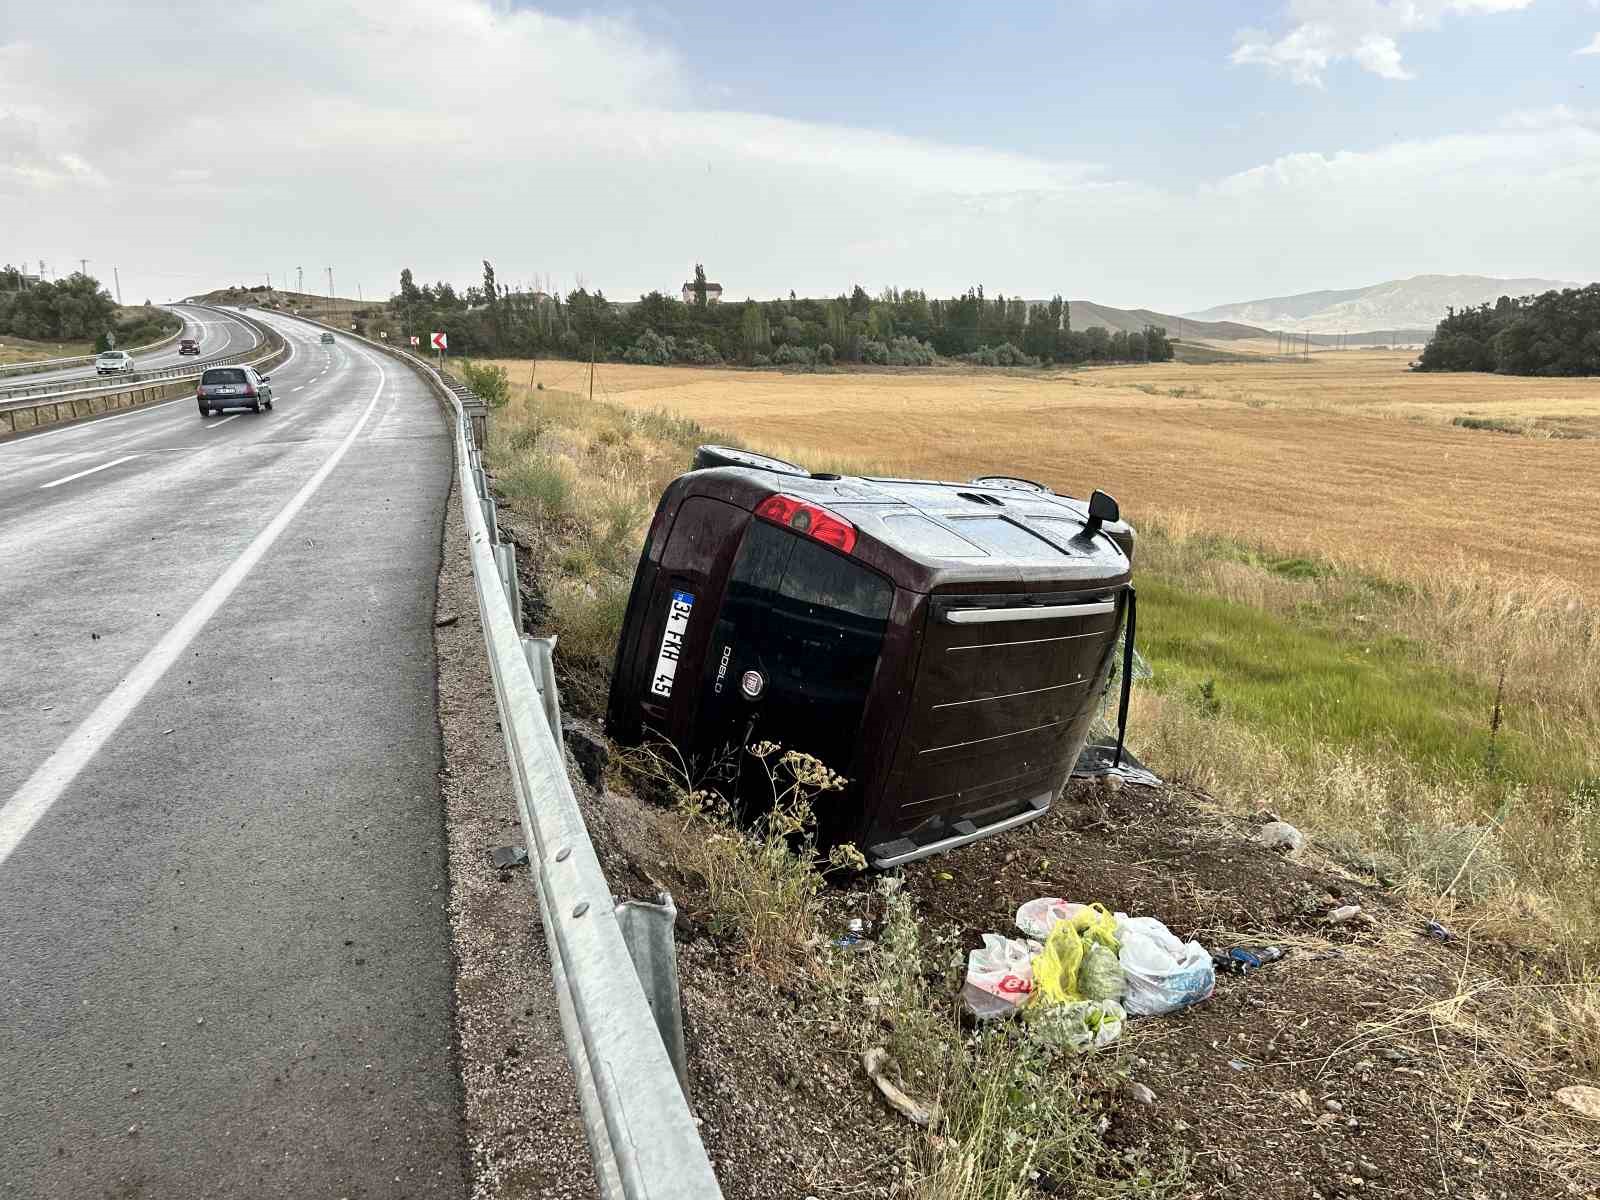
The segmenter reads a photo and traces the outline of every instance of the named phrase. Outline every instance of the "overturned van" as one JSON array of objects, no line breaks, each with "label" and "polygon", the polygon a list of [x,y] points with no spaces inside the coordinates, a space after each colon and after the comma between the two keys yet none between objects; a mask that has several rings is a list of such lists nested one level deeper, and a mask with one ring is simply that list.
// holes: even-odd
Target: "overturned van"
[{"label": "overturned van", "polygon": [[664,737],[716,785],[753,803],[771,792],[764,766],[742,749],[764,739],[814,755],[848,780],[847,789],[819,801],[823,841],[854,841],[877,868],[888,868],[1026,823],[1044,814],[1073,768],[1101,699],[1119,632],[1132,604],[1130,577],[1134,535],[1109,497],[1097,492],[1087,504],[1018,478],[986,477],[967,483],[812,475],[791,463],[716,447],[702,447],[694,470],[673,481],[660,501],[637,568],[617,654],[608,706],[607,729],[621,743]]}]

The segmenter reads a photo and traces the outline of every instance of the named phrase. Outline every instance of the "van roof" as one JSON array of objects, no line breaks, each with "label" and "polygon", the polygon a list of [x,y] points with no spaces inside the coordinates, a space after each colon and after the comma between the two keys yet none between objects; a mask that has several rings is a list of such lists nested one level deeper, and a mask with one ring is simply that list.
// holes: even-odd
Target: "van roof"
[{"label": "van roof", "polygon": [[[1086,531],[1088,504],[1075,498],[1002,486],[929,480],[784,475],[754,469],[726,467],[693,473],[704,480],[694,490],[716,492],[731,484],[727,498],[751,509],[772,492],[783,492],[819,504],[850,520],[859,531],[890,552],[883,563],[871,563],[912,590],[1031,590],[1072,589],[1125,582],[1132,571],[1123,545],[1131,546],[1134,530],[1124,521],[1108,522],[1092,535]],[[858,558],[876,557],[858,543]]]}]

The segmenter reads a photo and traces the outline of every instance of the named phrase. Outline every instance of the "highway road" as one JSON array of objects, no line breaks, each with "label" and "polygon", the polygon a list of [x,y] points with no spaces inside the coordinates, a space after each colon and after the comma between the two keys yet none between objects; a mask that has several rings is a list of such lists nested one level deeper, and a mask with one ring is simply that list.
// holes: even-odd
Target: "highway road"
[{"label": "highway road", "polygon": [[[197,337],[203,358],[245,350],[256,344],[257,339],[250,327],[229,313],[197,306],[173,305],[167,307],[183,319],[185,327],[182,337]],[[48,371],[16,371],[0,373],[0,393],[7,387],[27,382],[54,382],[84,378],[93,379],[96,375],[93,364]],[[195,356],[181,356],[175,343],[158,351],[134,355],[138,370],[150,370],[195,362]]]},{"label": "highway road", "polygon": [[421,379],[347,338],[323,347],[314,328],[267,315],[291,342],[294,357],[273,371],[276,410],[202,419],[189,398],[0,443],[0,959],[0,1197],[460,1197],[466,1190],[462,1114],[449,1011],[452,980],[432,637],[435,579],[452,456],[446,421]]}]

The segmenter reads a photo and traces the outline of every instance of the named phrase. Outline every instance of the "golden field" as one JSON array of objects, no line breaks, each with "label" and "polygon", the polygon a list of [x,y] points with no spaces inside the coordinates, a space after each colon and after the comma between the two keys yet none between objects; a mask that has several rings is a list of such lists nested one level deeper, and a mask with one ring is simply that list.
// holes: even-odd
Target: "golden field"
[{"label": "golden field", "polygon": [[[1291,553],[1305,552],[1362,565],[1399,579],[1448,572],[1465,561],[1503,577],[1554,577],[1592,596],[1600,594],[1600,380],[1410,373],[1410,352],[1354,351],[1317,353],[1305,360],[1196,365],[1174,363],[1058,372],[933,371],[808,373],[602,364],[595,371],[595,395],[637,409],[665,409],[762,449],[787,454],[814,468],[870,463],[879,470],[956,479],[1003,469],[1079,496],[1098,486],[1117,496],[1129,518],[1180,522]],[[588,366],[553,361],[538,365],[536,378],[548,388],[584,392]],[[1526,431],[1521,435],[1452,426],[1456,417],[1494,420]],[[530,380],[529,362],[506,362],[513,384]]]}]

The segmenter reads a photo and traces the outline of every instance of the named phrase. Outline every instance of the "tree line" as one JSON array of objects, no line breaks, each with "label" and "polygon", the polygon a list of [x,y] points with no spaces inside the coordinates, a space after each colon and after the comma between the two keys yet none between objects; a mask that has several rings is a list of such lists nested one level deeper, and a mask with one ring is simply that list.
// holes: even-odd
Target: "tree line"
[{"label": "tree line", "polygon": [[874,297],[859,285],[832,299],[790,297],[773,301],[711,302],[706,299],[703,268],[697,267],[691,302],[653,290],[634,302],[616,303],[600,292],[578,287],[563,296],[510,290],[497,282],[492,264],[485,260],[482,284],[458,291],[448,282],[418,285],[408,267],[386,308],[357,312],[371,332],[386,331],[392,340],[442,329],[449,333],[452,351],[469,355],[666,363],[816,366],[839,362],[907,366],[927,365],[941,357],[999,366],[1128,361],[1167,361],[1173,354],[1170,338],[1160,326],[1134,332],[1071,329],[1069,309],[1060,295],[1042,303],[1004,296],[987,297],[981,285],[946,300],[917,289],[887,288]]},{"label": "tree line", "polygon": [[1425,347],[1415,369],[1425,371],[1480,371],[1519,375],[1568,376],[1600,374],[1600,283],[1584,287],[1549,291],[1538,296],[1500,297],[1495,303],[1449,311]]},{"label": "tree line", "polygon": [[96,349],[106,349],[112,340],[123,347],[156,340],[175,328],[177,319],[147,303],[139,313],[123,314],[107,290],[94,277],[78,272],[56,281],[29,281],[22,270],[9,264],[0,269],[0,334],[42,342],[95,340]]}]

